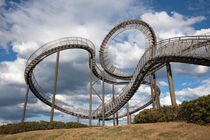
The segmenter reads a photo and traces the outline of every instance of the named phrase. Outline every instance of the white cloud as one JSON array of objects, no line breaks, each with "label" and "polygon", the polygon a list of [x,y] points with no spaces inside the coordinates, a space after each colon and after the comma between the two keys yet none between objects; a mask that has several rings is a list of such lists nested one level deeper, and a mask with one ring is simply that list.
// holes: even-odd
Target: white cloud
[{"label": "white cloud", "polygon": [[11,121],[0,119],[0,126],[5,125],[13,122]]},{"label": "white cloud", "polygon": [[[51,108],[52,107],[47,106],[49,105],[44,105],[43,102],[39,101],[41,100],[36,100],[38,101],[34,104],[28,104],[27,106],[27,110],[29,110],[33,112],[38,112],[38,111],[40,112],[44,111],[48,111],[49,112]],[[22,108],[24,104],[22,104],[24,103],[20,104],[20,108]],[[38,114],[36,115],[41,115],[39,114]]]},{"label": "white cloud", "polygon": [[160,86],[169,86],[167,85],[169,84],[164,81],[159,81]]},{"label": "white cloud", "polygon": [[1,66],[0,73],[0,77],[1,81],[6,81],[10,83],[23,84],[25,82],[24,79],[24,74],[25,60],[20,58],[19,58],[13,62],[1,62],[0,65]]},{"label": "white cloud", "polygon": [[195,31],[195,29],[191,26],[194,24],[202,21],[206,18],[202,16],[194,17],[192,17],[188,18],[180,14],[175,12],[171,12],[171,17],[167,12],[163,11],[162,12],[148,13],[143,14],[141,17],[141,19],[149,23],[154,29],[159,39],[165,39],[178,36],[187,35],[192,35]]},{"label": "white cloud", "polygon": [[201,29],[195,32],[194,35],[209,35],[210,33],[210,28],[206,29]]},{"label": "white cloud", "polygon": [[200,85],[194,88],[187,88],[180,90],[176,91],[175,93],[178,98],[184,100],[188,99],[189,100],[195,99],[201,96],[207,95],[210,94],[210,89],[209,85],[210,83],[210,79],[205,79],[207,80],[202,80]]},{"label": "white cloud", "polygon": [[[176,76],[184,76],[182,75],[196,77],[204,76],[208,76],[208,75],[210,71],[210,67],[199,65],[190,64],[180,63],[175,62],[177,63],[172,62],[174,63],[170,63],[171,65],[171,70],[173,75]],[[164,78],[168,78],[167,77],[166,73],[167,75],[166,67],[164,67],[157,72],[158,77]]]},{"label": "white cloud", "polygon": [[[196,99],[201,96],[209,95],[210,94],[210,90],[209,83],[210,85],[210,80],[209,78],[205,80],[203,80],[201,81],[199,86],[192,88],[186,88],[179,90],[177,90],[175,91],[176,101],[177,104],[182,104],[180,103],[187,100],[191,100]],[[171,100],[169,92],[165,92],[167,93],[161,93],[160,100],[161,105],[171,105]],[[190,85],[190,83],[184,83],[184,85]],[[197,83],[198,85],[198,80]],[[193,82],[192,84],[194,84]]]},{"label": "white cloud", "polygon": [[[59,1],[37,0],[35,1],[25,2],[19,5],[16,4],[17,9],[9,11],[3,13],[5,17],[4,20],[14,25],[8,30],[0,31],[1,43],[4,47],[7,41],[16,40],[21,43],[27,41],[35,41],[38,43],[43,43],[59,38],[67,36],[79,36],[91,39],[98,45],[111,27],[109,23],[113,24],[113,22],[118,23],[121,18],[125,18],[128,12],[126,11],[132,11],[139,12],[138,14],[142,13],[142,10],[143,9],[146,10],[143,5],[139,4],[138,6],[143,8],[138,11],[133,4],[133,2],[128,0],[110,1],[112,0],[94,1],[96,0],[88,1],[83,0],[77,1],[67,1],[63,0]],[[118,16],[118,19],[113,20],[111,19]]]},{"label": "white cloud", "polygon": [[[160,98],[160,102],[161,106],[166,105],[172,105],[171,100],[171,98],[169,92],[167,92],[165,96],[161,96],[165,94],[161,94]],[[179,104],[181,104],[181,102],[177,99],[176,98],[176,103]]]},{"label": "white cloud", "polygon": [[206,66],[198,65],[189,64],[177,63],[172,63],[172,72],[178,75],[187,75],[196,76],[196,77],[208,74],[210,70],[210,68]]},{"label": "white cloud", "polygon": [[0,7],[4,5],[5,5],[5,0],[0,0]]},{"label": "white cloud", "polygon": [[27,57],[31,54],[36,50],[40,47],[39,46],[36,42],[32,42],[28,41],[29,42],[24,42],[20,43],[14,42],[13,45],[13,50],[18,53],[18,56],[23,58],[28,59]]},{"label": "white cloud", "polygon": [[131,68],[131,67],[135,68],[135,66],[136,66],[139,59],[140,59],[144,52],[144,49],[140,48],[136,45],[131,46],[131,44],[127,42],[122,43],[124,44],[118,44],[110,49],[110,53],[111,51],[114,55],[115,53],[116,58],[114,59],[114,63],[120,68]]}]

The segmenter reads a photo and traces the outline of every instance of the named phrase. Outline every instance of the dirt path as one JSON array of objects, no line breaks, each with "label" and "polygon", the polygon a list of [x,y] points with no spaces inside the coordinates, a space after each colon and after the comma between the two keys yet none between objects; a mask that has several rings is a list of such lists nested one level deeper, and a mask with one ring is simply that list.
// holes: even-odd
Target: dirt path
[{"label": "dirt path", "polygon": [[181,122],[169,122],[167,123],[159,123],[137,124],[128,125],[123,126],[107,127],[102,128],[102,127],[83,128],[71,129],[59,129],[55,130],[35,131],[22,133],[10,135],[0,135],[0,140],[55,140],[91,140],[102,140],[106,139],[111,140],[132,140],[147,139],[162,140],[163,139],[170,140],[168,139],[175,140],[181,139],[186,140],[210,140],[210,126],[202,126],[194,124],[187,123]]}]

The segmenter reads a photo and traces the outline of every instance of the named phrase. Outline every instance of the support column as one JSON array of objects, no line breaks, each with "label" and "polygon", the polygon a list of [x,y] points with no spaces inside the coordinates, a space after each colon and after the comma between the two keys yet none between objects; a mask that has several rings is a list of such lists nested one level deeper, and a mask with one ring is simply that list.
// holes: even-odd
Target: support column
[{"label": "support column", "polygon": [[116,124],[118,127],[119,123],[118,116],[118,112],[117,110],[116,117]]},{"label": "support column", "polygon": [[79,116],[77,116],[77,123],[79,123]]},{"label": "support column", "polygon": [[105,126],[104,119],[104,114],[105,116],[104,112],[105,114],[104,109],[104,71],[102,71],[102,117],[103,123],[103,127]]},{"label": "support column", "polygon": [[100,118],[98,121],[98,126],[100,126]]},{"label": "support column", "polygon": [[92,70],[93,60],[91,57],[90,64],[91,62],[90,67],[90,93],[89,106],[89,126],[93,125],[92,124]]},{"label": "support column", "polygon": [[169,63],[166,64],[167,74],[168,79],[170,94],[172,106],[176,106],[177,104],[176,103],[176,99],[174,89],[172,76],[171,67]]},{"label": "support column", "polygon": [[153,109],[155,109],[155,104],[154,91],[153,93],[154,86],[152,78],[152,75],[150,73],[150,81],[151,93],[152,99]]},{"label": "support column", "polygon": [[[113,98],[113,102],[115,98],[114,95],[115,93],[114,88],[114,84],[112,84],[112,88]],[[115,126],[115,114],[113,114],[113,126]]]},{"label": "support column", "polygon": [[59,58],[60,52],[57,52],[56,62],[56,66],[54,80],[53,96],[52,99],[51,114],[50,121],[51,123],[53,121],[54,111],[55,97],[56,92],[57,80],[58,70],[59,62]]},{"label": "support column", "polygon": [[130,124],[130,120],[129,109],[129,103],[127,101],[127,124],[129,125]]},{"label": "support column", "polygon": [[153,75],[153,87],[155,92],[156,98],[157,109],[161,108],[160,107],[160,102],[159,95],[156,88],[157,87],[156,82],[156,77],[154,73]]},{"label": "support column", "polygon": [[29,85],[27,85],[25,98],[24,107],[22,115],[22,119],[21,122],[23,123],[24,122],[26,109],[28,99]]}]

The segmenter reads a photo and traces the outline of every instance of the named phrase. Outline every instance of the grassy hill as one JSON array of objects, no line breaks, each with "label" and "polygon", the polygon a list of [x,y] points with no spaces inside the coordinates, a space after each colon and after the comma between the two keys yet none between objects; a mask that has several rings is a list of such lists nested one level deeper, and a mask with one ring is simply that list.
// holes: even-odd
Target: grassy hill
[{"label": "grassy hill", "polygon": [[136,124],[129,125],[110,127],[95,127],[79,128],[65,129],[43,130],[34,131],[15,134],[4,135],[0,135],[0,140],[43,140],[41,139],[48,140],[82,140],[86,139],[87,140],[104,140],[102,139],[114,140],[116,139],[121,140],[126,139],[130,140],[149,139],[159,140],[166,139],[170,139],[174,140],[181,139],[198,140],[199,139],[205,140],[209,140],[210,138],[210,125],[204,126],[203,126],[196,124],[181,122],[163,122],[159,123]]}]

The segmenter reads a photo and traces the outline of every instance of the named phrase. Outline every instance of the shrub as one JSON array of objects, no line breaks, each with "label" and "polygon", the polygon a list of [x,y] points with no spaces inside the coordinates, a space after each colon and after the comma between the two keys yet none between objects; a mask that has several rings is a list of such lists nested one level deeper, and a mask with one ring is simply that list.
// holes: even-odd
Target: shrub
[{"label": "shrub", "polygon": [[174,107],[168,106],[163,106],[162,108],[158,109],[147,109],[142,111],[137,115],[136,115],[134,119],[134,123],[151,123],[158,122],[173,121],[177,119],[176,114],[177,114],[176,109],[172,108]]},{"label": "shrub", "polygon": [[181,104],[181,108],[182,108],[179,112],[178,117],[182,120],[189,122],[201,124],[205,124],[210,123],[210,95],[206,96],[204,96],[199,98],[195,100],[189,101],[188,102],[186,101]]},{"label": "shrub", "polygon": [[57,129],[58,129],[67,128],[65,129],[72,128],[77,128],[86,127],[88,126],[83,124],[72,122],[67,122],[67,123],[55,121],[51,122],[41,121],[39,122],[28,122],[13,124],[9,124],[0,126],[0,134],[13,134],[21,132],[25,132],[29,131],[40,130]]},{"label": "shrub", "polygon": [[138,114],[136,115],[134,119],[134,123],[147,123],[173,121],[185,121],[200,124],[205,124],[210,123],[210,95],[206,96],[204,96],[194,100],[190,101],[185,101],[180,105],[176,107],[168,106],[163,106],[162,108],[158,109],[147,109],[142,111]]}]

